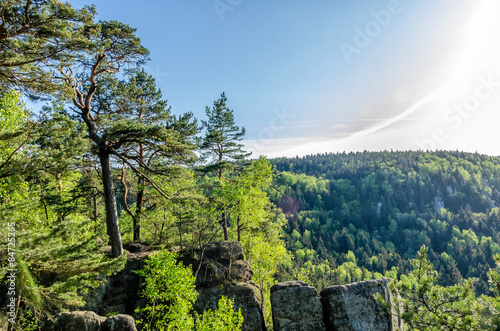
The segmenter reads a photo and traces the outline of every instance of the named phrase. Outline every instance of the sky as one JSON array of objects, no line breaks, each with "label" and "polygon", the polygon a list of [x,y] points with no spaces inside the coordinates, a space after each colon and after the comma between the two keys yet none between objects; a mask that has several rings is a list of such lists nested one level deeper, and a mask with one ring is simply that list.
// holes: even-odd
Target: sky
[{"label": "sky", "polygon": [[200,120],[205,120],[205,107],[210,106],[225,91],[237,124],[246,128],[245,144],[255,157],[262,155],[274,157],[349,151],[412,150],[460,150],[498,156],[500,152],[500,32],[500,0],[367,0],[363,1],[331,0],[300,1],[296,0],[182,0],[97,0],[93,1],[71,0],[75,7],[94,3],[100,20],[118,20],[136,28],[144,46],[150,50],[150,59],[145,70],[155,77],[158,86],[176,114],[191,112]]}]

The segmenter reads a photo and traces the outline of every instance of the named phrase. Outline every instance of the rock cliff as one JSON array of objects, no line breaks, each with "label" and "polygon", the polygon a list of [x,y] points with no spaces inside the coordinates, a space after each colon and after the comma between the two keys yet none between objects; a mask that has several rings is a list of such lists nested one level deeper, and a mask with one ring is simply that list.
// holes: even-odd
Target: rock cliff
[{"label": "rock cliff", "polygon": [[389,314],[381,310],[380,306],[374,296],[379,294],[394,307],[394,299],[390,287],[390,279],[381,279],[329,287],[321,291],[319,299],[316,289],[303,282],[294,281],[275,284],[271,289],[271,302],[272,306],[274,331],[376,331],[390,331],[403,330],[402,321],[398,318],[396,308]]},{"label": "rock cliff", "polygon": [[212,243],[206,246],[201,253],[201,258],[194,266],[196,273],[196,287],[199,293],[199,296],[194,306],[197,311],[201,312],[208,309],[216,309],[217,302],[223,296],[227,297],[234,300],[234,307],[241,310],[244,320],[242,331],[264,331],[266,328],[263,311],[264,303],[262,293],[259,287],[252,280],[253,272],[249,263],[244,258],[244,250],[239,242],[222,241]]},{"label": "rock cliff", "polygon": [[[273,326],[275,331],[391,331],[402,330],[402,322],[398,318],[395,309],[389,314],[381,310],[373,295],[379,294],[394,306],[394,299],[390,289],[390,279],[381,279],[325,288],[319,295],[317,289],[304,282],[290,281],[276,284],[271,289],[271,303],[273,315]],[[264,318],[264,300],[260,288],[252,280],[253,272],[249,263],[245,260],[243,247],[237,242],[222,241],[208,244],[200,251],[192,252],[179,252],[183,263],[192,267],[196,277],[195,285],[199,295],[194,307],[199,312],[209,309],[216,309],[217,302],[223,295],[235,301],[235,309],[241,309],[244,318],[243,331],[263,331],[267,330]],[[144,304],[140,294],[142,280],[134,271],[143,267],[144,261],[152,252],[144,247],[128,248],[135,251],[129,253],[126,268],[119,273],[109,278],[107,285],[101,288],[84,311],[57,314],[53,323],[47,324],[43,331],[74,331],[78,330],[99,331],[135,331],[134,314],[134,310]],[[120,314],[106,318],[101,316],[110,313]]]}]

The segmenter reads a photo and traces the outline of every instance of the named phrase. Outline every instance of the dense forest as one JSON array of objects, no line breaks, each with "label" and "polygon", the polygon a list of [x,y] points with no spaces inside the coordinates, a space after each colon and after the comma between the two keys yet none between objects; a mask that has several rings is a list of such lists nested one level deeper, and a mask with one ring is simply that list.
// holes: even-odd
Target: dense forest
[{"label": "dense forest", "polygon": [[10,0],[0,2],[0,280],[0,328],[8,330],[38,330],[58,312],[89,308],[96,293],[109,276],[122,270],[127,260],[127,243],[142,243],[161,252],[150,257],[140,275],[145,279],[142,330],[238,330],[242,321],[231,300],[220,300],[219,310],[200,317],[191,308],[197,296],[192,272],[177,262],[177,256],[167,251],[176,245],[177,251],[195,251],[214,241],[240,241],[253,270],[253,278],[264,296],[266,320],[271,329],[270,287],[279,281],[294,279],[306,280],[320,289],[330,285],[388,276],[399,290],[406,312],[403,317],[412,329],[485,330],[498,328],[500,277],[495,270],[499,260],[500,158],[456,152],[397,152],[330,154],[270,160],[248,154],[242,141],[246,131],[237,121],[237,114],[228,105],[228,98],[223,91],[213,102],[208,99],[204,118],[196,119],[192,113],[178,113],[168,105],[154,78],[143,70],[149,54],[132,27],[117,21],[97,21],[94,5],[78,9],[58,0]]},{"label": "dense forest", "polygon": [[[487,272],[496,265],[492,257],[500,252],[498,227],[499,223],[500,186],[500,159],[477,154],[441,151],[437,152],[398,152],[323,154],[298,158],[284,158],[271,160],[279,170],[271,194],[273,200],[287,216],[286,238],[287,248],[294,253],[296,265],[311,272],[310,277],[321,287],[334,283],[350,282],[364,277],[361,272],[384,273],[396,267],[399,275],[409,273],[410,259],[415,258],[421,246],[427,245],[430,259],[435,264],[440,274],[439,283],[443,285],[457,284],[464,278],[479,278],[475,285],[479,293],[489,293]],[[358,268],[341,274],[327,271],[348,261],[355,261]]]}]

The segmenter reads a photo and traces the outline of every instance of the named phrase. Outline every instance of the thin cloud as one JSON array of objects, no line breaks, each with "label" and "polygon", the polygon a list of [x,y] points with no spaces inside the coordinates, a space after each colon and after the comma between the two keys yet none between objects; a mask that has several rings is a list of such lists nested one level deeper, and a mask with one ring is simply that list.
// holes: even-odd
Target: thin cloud
[{"label": "thin cloud", "polygon": [[410,115],[414,113],[435,99],[440,93],[444,89],[444,85],[433,92],[419,100],[406,110],[400,114],[391,118],[390,118],[379,124],[371,127],[367,129],[356,132],[349,136],[348,138],[354,138],[363,137],[374,133],[383,129],[404,119]]}]

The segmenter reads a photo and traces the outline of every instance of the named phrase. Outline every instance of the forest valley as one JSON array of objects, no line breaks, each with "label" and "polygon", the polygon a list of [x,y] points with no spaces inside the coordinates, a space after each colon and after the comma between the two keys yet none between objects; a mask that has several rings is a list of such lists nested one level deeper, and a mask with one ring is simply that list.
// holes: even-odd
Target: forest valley
[{"label": "forest valley", "polygon": [[[306,281],[321,290],[327,286],[390,276],[405,308],[404,319],[410,330],[498,330],[500,278],[496,270],[500,257],[500,157],[444,151],[338,153],[274,159],[254,158],[243,147],[244,128],[237,124],[224,92],[205,109],[206,117],[198,121],[191,113],[175,114],[143,66],[148,60],[148,50],[142,45],[133,28],[116,21],[96,21],[93,5],[77,9],[58,0],[8,0],[0,2],[0,220],[1,302],[14,301],[15,323],[9,322],[8,305],[1,306],[0,324],[11,330],[40,330],[44,320],[57,312],[83,308],[89,295],[110,275],[123,269],[126,259],[123,243],[145,242],[160,250],[178,246],[182,249],[199,249],[211,241],[229,240],[241,242],[266,300],[266,318],[270,321],[269,288],[279,281],[295,279]],[[142,275],[153,285],[155,272],[179,267],[169,254],[155,256]],[[150,286],[143,293],[153,302],[174,303],[168,298],[150,299],[164,290]],[[192,286],[192,274],[175,274],[176,285]],[[181,317],[166,305],[167,316],[154,317],[172,323]],[[239,329],[237,316],[223,326],[229,330]],[[22,101],[31,99],[40,109],[29,110]],[[232,309],[231,301],[223,303],[225,314]],[[189,328],[203,330],[202,324],[189,323]],[[192,309],[186,304],[183,311],[188,316]]]}]

